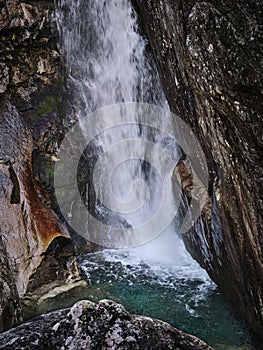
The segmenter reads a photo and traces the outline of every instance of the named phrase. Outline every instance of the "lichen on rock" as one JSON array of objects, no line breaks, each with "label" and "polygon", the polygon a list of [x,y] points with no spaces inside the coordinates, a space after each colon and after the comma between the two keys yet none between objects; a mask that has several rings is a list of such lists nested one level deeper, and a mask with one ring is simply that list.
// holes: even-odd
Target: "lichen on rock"
[{"label": "lichen on rock", "polygon": [[119,350],[147,350],[151,349],[166,350],[213,350],[212,348],[199,339],[180,331],[164,322],[147,317],[130,315],[123,306],[112,301],[108,300],[103,300],[97,303],[83,300],[73,305],[71,309],[66,309],[57,311],[41,316],[30,321],[0,335],[0,349],[11,350],[23,350],[28,349],[30,343],[30,349],[61,350],[92,349],[108,350],[112,349]]}]

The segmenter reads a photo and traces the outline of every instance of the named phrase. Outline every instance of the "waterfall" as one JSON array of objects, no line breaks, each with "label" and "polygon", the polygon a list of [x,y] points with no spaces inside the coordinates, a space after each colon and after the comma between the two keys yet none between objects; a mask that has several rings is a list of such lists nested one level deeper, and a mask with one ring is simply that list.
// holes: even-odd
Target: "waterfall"
[{"label": "waterfall", "polygon": [[59,0],[60,11],[57,18],[62,41],[61,45],[66,57],[70,79],[75,91],[74,96],[74,102],[77,106],[76,111],[79,117],[86,113],[111,104],[125,102],[149,102],[164,106],[166,103],[155,68],[150,63],[146,56],[146,42],[139,33],[136,15],[129,0],[95,0],[91,1],[83,0],[77,0],[71,3],[67,0]]},{"label": "waterfall", "polygon": [[[71,3],[67,0],[59,0],[57,21],[61,39],[61,50],[66,60],[69,79],[68,83],[75,112],[78,118],[82,134],[87,138],[91,125],[82,121],[90,113],[118,103],[141,102],[159,106],[163,109],[169,110],[153,60],[147,52],[146,42],[140,33],[135,12],[129,0],[78,0]],[[153,144],[158,144],[161,149],[168,149],[175,163],[181,154],[176,144],[161,130],[173,130],[174,122],[163,113],[156,117],[155,128],[148,128],[139,120],[145,109],[140,110],[134,122],[127,125],[125,117],[121,114],[123,125],[106,128],[105,118],[92,119],[94,124],[100,124],[97,130],[104,130],[91,141],[89,150],[86,149],[86,160],[90,166],[103,158],[102,165],[93,168],[98,178],[109,177],[111,182],[94,180],[94,174],[89,173],[89,177],[93,177],[93,181],[87,180],[85,184],[88,207],[93,216],[107,224],[109,240],[105,240],[106,244],[112,239],[112,227],[116,226],[122,229],[128,227],[137,228],[144,220],[148,221],[159,210],[158,206],[162,196],[162,186],[164,182],[168,185],[169,199],[164,210],[151,227],[147,226],[148,233],[139,233],[147,238],[136,241],[136,245],[149,241],[158,236],[152,234],[159,222],[167,220],[165,211],[169,212],[169,203],[173,201],[172,168],[160,175],[152,164],[157,164],[161,168],[165,168],[161,152],[157,151]],[[168,222],[166,232],[147,245],[129,250],[133,254],[149,260],[159,260],[179,264],[178,257],[186,264],[192,263],[196,270],[197,266],[186,251],[182,242],[176,235],[174,223]],[[112,165],[120,153],[124,160],[112,169]],[[107,119],[114,118],[115,114],[102,109],[104,117],[108,112]],[[107,152],[116,142],[118,155],[114,152]],[[138,140],[148,140],[152,141],[147,143]],[[138,150],[142,156],[138,160]],[[131,207],[135,210],[124,210]],[[143,185],[146,181],[148,188]],[[131,202],[137,204],[132,207]],[[137,142],[131,143],[131,139]]]}]

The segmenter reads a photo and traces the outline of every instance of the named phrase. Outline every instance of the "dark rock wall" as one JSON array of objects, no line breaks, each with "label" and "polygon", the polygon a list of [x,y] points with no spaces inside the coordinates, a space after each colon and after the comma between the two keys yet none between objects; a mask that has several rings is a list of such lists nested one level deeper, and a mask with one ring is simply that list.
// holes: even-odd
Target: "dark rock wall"
[{"label": "dark rock wall", "polygon": [[0,236],[0,287],[1,285],[0,294],[0,328],[1,330],[9,328],[13,325],[17,323],[22,320],[21,310],[21,306],[19,301],[17,289],[15,280],[12,273],[7,256],[7,252],[3,243],[3,238],[4,237]]},{"label": "dark rock wall", "polygon": [[210,173],[210,184],[209,193],[212,203],[212,209],[205,213],[197,226],[203,226],[203,231],[193,230],[183,237],[188,249],[207,271],[225,293],[239,308],[244,314],[252,328],[262,336],[263,332],[263,296],[262,215],[262,95],[263,1],[212,0],[208,2],[193,0],[186,1],[178,0],[135,0],[135,5],[139,13],[157,62],[171,109],[190,125],[199,139],[206,154]]},{"label": "dark rock wall", "polygon": [[59,54],[56,47],[57,38],[54,29],[55,24],[52,19],[54,12],[54,2],[42,1],[29,1],[8,0],[0,2],[0,236],[1,261],[0,272],[0,330],[7,328],[22,319],[18,298],[23,296],[27,288],[30,277],[36,270],[43,258],[43,253],[56,236],[68,236],[66,229],[62,226],[58,218],[51,208],[48,191],[41,185],[41,181],[35,176],[33,164],[36,154],[43,154],[49,161],[49,172],[52,172],[52,158],[55,154],[60,133],[61,121],[58,115],[57,104],[59,68]]}]

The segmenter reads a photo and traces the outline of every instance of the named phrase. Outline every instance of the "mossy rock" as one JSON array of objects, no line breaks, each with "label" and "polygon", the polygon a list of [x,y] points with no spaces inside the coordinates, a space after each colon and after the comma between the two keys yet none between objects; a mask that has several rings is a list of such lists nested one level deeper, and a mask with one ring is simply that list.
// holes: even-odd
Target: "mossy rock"
[{"label": "mossy rock", "polygon": [[44,100],[40,102],[40,107],[37,113],[38,113],[38,115],[42,116],[46,115],[51,112],[55,109],[56,109],[56,105],[57,106],[55,98],[52,96],[47,96]]}]

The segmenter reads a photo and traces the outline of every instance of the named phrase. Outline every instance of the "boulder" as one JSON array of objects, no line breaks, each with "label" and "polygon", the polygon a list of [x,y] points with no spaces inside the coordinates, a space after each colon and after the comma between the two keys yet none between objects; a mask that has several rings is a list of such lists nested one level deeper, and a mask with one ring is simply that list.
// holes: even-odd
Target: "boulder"
[{"label": "boulder", "polygon": [[41,316],[19,326],[4,333],[0,334],[0,349],[11,350],[51,350],[81,349],[90,350],[94,349],[107,350],[113,349],[118,350],[125,350],[129,349],[136,350],[153,350],[151,349],[166,350],[170,349],[179,350],[214,350],[198,338],[182,332],[161,321],[146,317],[132,315],[128,313],[122,305],[109,300],[103,300],[97,303],[87,301],[81,301],[77,303],[70,309],[66,309],[52,312]]}]

